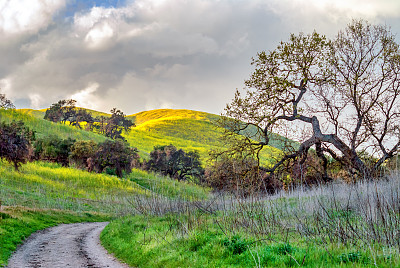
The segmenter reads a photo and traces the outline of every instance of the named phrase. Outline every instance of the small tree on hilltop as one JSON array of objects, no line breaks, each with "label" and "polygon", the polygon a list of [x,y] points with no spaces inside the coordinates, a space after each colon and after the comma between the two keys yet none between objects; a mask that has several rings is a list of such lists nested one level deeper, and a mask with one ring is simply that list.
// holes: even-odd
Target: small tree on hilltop
[{"label": "small tree on hilltop", "polygon": [[109,137],[112,139],[124,139],[121,134],[122,134],[122,130],[129,131],[131,127],[136,125],[131,121],[132,120],[127,119],[125,114],[121,111],[115,108],[114,107],[111,111],[111,115],[112,114],[110,118],[108,118],[107,122],[104,128],[104,132],[105,136]]},{"label": "small tree on hilltop", "polygon": [[52,104],[50,108],[46,110],[45,117],[43,118],[56,123],[58,122],[62,122],[64,123],[74,117],[75,113],[75,108],[76,100],[75,100],[69,99],[71,100],[61,100],[56,103]]},{"label": "small tree on hilltop", "polygon": [[34,132],[25,127],[22,121],[17,122],[13,122],[9,124],[2,122],[0,124],[0,157],[5,159],[11,163],[13,163],[16,170],[31,157],[32,153],[31,143],[35,138]]},{"label": "small tree on hilltop", "polygon": [[[385,26],[371,25],[363,21],[353,21],[344,31],[340,31],[334,39],[330,40],[316,32],[308,35],[300,34],[291,36],[289,41],[283,42],[273,51],[259,53],[252,63],[256,69],[245,83],[247,87],[245,95],[237,91],[234,99],[225,109],[225,119],[221,124],[226,130],[225,137],[232,146],[224,153],[247,155],[258,157],[261,150],[269,144],[270,133],[274,131],[282,133],[284,129],[304,128],[306,131],[299,147],[292,151],[285,151],[283,155],[277,159],[274,165],[261,168],[270,174],[296,163],[302,164],[308,157],[311,147],[316,153],[321,165],[325,170],[323,179],[327,180],[328,155],[342,164],[353,177],[372,178],[376,169],[386,160],[394,156],[398,150],[400,142],[400,50],[394,36]],[[251,126],[258,128],[257,139],[236,135]],[[361,159],[360,153],[367,151],[378,159],[370,166]]]}]

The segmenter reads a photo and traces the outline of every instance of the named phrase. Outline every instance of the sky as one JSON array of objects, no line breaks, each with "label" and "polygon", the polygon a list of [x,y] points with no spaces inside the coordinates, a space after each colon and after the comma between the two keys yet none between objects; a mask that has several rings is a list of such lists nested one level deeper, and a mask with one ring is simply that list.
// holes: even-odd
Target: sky
[{"label": "sky", "polygon": [[76,99],[78,106],[107,112],[115,106],[126,114],[161,108],[188,109],[220,114],[234,96],[235,89],[244,87],[244,82],[252,72],[251,60],[258,52],[272,50],[282,41],[286,41],[291,33],[310,33],[314,30],[331,38],[354,19],[364,19],[372,23],[388,25],[400,41],[400,0],[155,0],[0,0],[0,93],[4,94],[19,108],[43,109],[62,99]]}]

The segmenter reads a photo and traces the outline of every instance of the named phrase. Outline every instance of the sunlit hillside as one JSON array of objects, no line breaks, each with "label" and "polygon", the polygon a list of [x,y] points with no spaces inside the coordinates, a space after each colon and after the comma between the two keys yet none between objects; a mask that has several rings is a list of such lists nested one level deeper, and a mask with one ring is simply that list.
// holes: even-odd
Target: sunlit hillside
[{"label": "sunlit hillside", "polygon": [[[33,110],[35,109],[18,109],[18,111],[20,111],[26,114],[28,114],[38,118],[43,119],[46,111],[48,109]],[[93,117],[103,116],[108,117],[110,116],[110,114],[94,110],[85,108],[82,108],[78,107],[79,109],[83,109],[92,114]]]},{"label": "sunlit hillside", "polygon": [[203,158],[208,157],[208,151],[219,147],[221,143],[219,139],[222,132],[213,125],[218,116],[202,112],[187,110],[159,109],[161,110],[155,110],[143,112],[129,116],[138,125],[125,135],[125,136],[130,143],[138,148],[143,152],[148,153],[152,150],[155,145],[165,145],[172,144],[187,151],[196,150],[200,153]]},{"label": "sunlit hillside", "polygon": [[[210,150],[220,149],[223,145],[221,139],[222,129],[216,127],[215,122],[220,118],[218,115],[196,111],[180,109],[159,109],[157,110],[146,111],[127,116],[137,124],[129,132],[122,133],[131,146],[138,148],[140,157],[147,158],[150,152],[158,145],[167,145],[171,144],[185,151],[191,151],[195,150],[199,152],[203,161],[207,160]],[[78,140],[86,140],[91,139],[99,142],[107,139],[100,135],[75,128],[66,124],[55,124],[42,119],[46,110],[21,109],[16,111],[1,111],[0,115],[5,121],[18,120],[22,120],[30,127],[36,130],[39,137],[53,134],[62,138],[71,137]],[[261,156],[265,164],[267,162],[280,151],[274,147],[270,147],[265,149]],[[108,114],[87,109],[94,116],[111,116]],[[273,141],[272,144],[279,148],[279,143]]]},{"label": "sunlit hillside", "polygon": [[60,124],[56,124],[46,120],[38,118],[42,111],[32,110],[25,109],[21,111],[19,110],[8,110],[0,109],[0,121],[10,122],[14,120],[19,121],[20,120],[24,122],[26,126],[35,131],[36,138],[46,137],[52,135],[56,136],[63,139],[70,138],[77,140],[93,140],[97,142],[101,142],[106,140],[107,138],[103,136],[98,134],[73,127],[68,125]]}]

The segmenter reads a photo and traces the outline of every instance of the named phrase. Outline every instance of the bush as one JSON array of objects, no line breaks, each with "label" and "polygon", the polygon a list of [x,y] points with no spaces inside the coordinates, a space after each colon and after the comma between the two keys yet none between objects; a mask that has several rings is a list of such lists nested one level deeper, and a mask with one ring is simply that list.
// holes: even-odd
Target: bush
[{"label": "bush", "polygon": [[204,170],[201,165],[200,158],[198,152],[190,152],[186,153],[181,149],[178,150],[175,146],[171,145],[166,146],[156,146],[150,154],[150,160],[144,163],[144,169],[149,171],[153,171],[161,173],[163,175],[180,180],[189,180],[193,179],[197,182],[201,179],[204,173]]},{"label": "bush", "polygon": [[238,255],[246,251],[247,249],[248,242],[237,235],[236,235],[231,238],[232,239],[227,239],[223,240],[223,244],[227,249],[228,251],[234,255]]},{"label": "bush", "polygon": [[88,167],[88,160],[89,158],[93,158],[96,152],[97,148],[97,144],[93,141],[89,140],[91,141],[79,141],[75,142],[71,148],[70,157],[69,155],[70,162],[76,166],[77,167],[83,169],[87,169]]},{"label": "bush", "polygon": [[98,148],[93,157],[88,158],[87,162],[89,171],[95,171],[100,173],[105,172],[112,175],[116,175],[119,177],[123,177],[123,172],[130,173],[132,166],[132,162],[139,157],[137,153],[137,149],[129,147],[128,143],[119,140],[112,141],[108,140],[104,142],[99,144]]},{"label": "bush", "polygon": [[35,149],[34,151],[36,160],[41,160],[53,162],[61,164],[63,166],[68,166],[69,162],[69,157],[71,150],[71,148],[75,142],[75,140],[70,138],[65,139],[61,139],[55,136],[49,136],[49,137],[38,139],[35,144]]},{"label": "bush", "polygon": [[0,157],[5,158],[8,162],[13,163],[16,170],[18,170],[19,166],[24,163],[31,157],[32,153],[31,143],[35,137],[34,132],[25,127],[23,121],[16,122],[14,121],[9,124],[2,122],[0,124]]},{"label": "bush", "polygon": [[260,170],[254,160],[246,159],[235,159],[226,157],[216,161],[210,166],[206,168],[205,175],[205,182],[211,187],[216,190],[222,190],[246,196],[253,193],[262,192],[274,193],[277,189],[281,189],[283,185],[281,181],[275,177],[270,176],[266,173]]}]

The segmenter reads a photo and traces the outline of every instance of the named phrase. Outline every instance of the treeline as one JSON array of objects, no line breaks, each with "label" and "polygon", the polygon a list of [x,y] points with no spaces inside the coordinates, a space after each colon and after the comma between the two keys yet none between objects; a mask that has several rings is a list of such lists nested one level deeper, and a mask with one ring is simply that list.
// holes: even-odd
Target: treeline
[{"label": "treeline", "polygon": [[20,122],[0,123],[0,156],[13,164],[16,170],[24,163],[28,161],[46,161],[58,163],[64,166],[69,166],[93,172],[104,173],[121,177],[131,172],[132,168],[140,168],[144,170],[156,172],[166,176],[180,180],[188,180],[200,182],[204,172],[198,152],[185,152],[172,145],[164,146],[156,146],[150,154],[149,160],[140,159],[137,148],[131,148],[126,141],[121,139],[111,140],[107,140],[101,143],[96,143],[93,141],[77,141],[71,138],[61,139],[55,136],[51,136],[42,138],[35,138],[35,132],[26,127],[21,120]]},{"label": "treeline", "polygon": [[[95,118],[85,110],[75,107],[76,100],[60,100],[49,108],[46,112],[44,118],[56,123],[67,123],[74,126],[105,135],[111,139],[100,143],[89,141],[76,140],[71,138],[61,139],[56,136],[50,136],[36,139],[34,131],[25,126],[23,122],[0,123],[0,156],[13,164],[16,170],[25,162],[38,160],[58,163],[64,166],[69,166],[93,172],[105,173],[121,177],[131,172],[132,168],[139,168],[154,172],[180,180],[191,180],[199,183],[204,173],[199,154],[195,152],[185,152],[172,145],[155,147],[148,160],[140,159],[137,148],[132,148],[122,136],[122,131],[128,131],[134,124],[131,120],[127,119],[124,113],[116,108],[112,109],[110,117],[100,116]],[[14,104],[0,93],[0,109],[15,109]]]},{"label": "treeline", "polygon": [[66,125],[67,121],[70,125],[75,126],[81,129],[83,128],[88,131],[92,131],[106,136],[112,139],[124,139],[122,135],[122,131],[129,131],[131,127],[136,126],[131,120],[127,119],[125,114],[120,110],[114,108],[110,111],[112,116],[108,117],[102,116],[94,117],[86,110],[75,107],[76,101],[71,99],[69,100],[61,100],[51,105],[49,109],[46,110],[44,118],[55,123],[62,123]]}]

